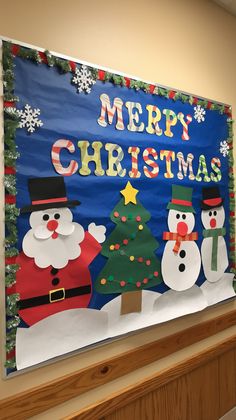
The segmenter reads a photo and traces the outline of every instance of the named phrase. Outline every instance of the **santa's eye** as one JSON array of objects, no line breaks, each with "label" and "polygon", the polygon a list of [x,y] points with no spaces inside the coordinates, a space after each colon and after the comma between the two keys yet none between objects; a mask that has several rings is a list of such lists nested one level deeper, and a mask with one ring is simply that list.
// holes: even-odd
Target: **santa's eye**
[{"label": "santa's eye", "polygon": [[214,211],[213,215],[214,214],[215,217],[217,215],[217,211]]},{"label": "santa's eye", "polygon": [[212,216],[212,212],[210,210],[209,214],[210,218]]},{"label": "santa's eye", "polygon": [[177,214],[176,217],[178,220],[180,218],[180,214]]},{"label": "santa's eye", "polygon": [[60,214],[56,213],[54,216],[54,219],[59,219],[60,218]]},{"label": "santa's eye", "polygon": [[186,215],[184,215],[186,214],[182,215],[182,219],[186,220],[184,219],[186,219]]},{"label": "santa's eye", "polygon": [[44,222],[45,221],[49,220],[49,215],[48,214],[44,214],[43,217]]}]

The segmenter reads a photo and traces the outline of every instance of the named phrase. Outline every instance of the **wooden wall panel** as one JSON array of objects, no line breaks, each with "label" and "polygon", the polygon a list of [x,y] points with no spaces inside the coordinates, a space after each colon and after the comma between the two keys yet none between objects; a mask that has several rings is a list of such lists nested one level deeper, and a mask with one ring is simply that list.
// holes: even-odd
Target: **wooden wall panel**
[{"label": "wooden wall panel", "polygon": [[187,390],[189,398],[189,414],[188,419],[199,420],[219,420],[219,390],[220,388],[218,372],[218,361],[216,357],[215,359],[203,365],[197,369],[187,374]]},{"label": "wooden wall panel", "polygon": [[[39,386],[4,399],[0,399],[0,416],[1,420],[12,418],[16,420],[24,419],[42,412],[80,395],[88,391],[151,363],[193,344],[216,334],[236,324],[236,310],[231,310],[226,313],[199,323],[170,335],[156,340],[103,361],[100,361],[90,366]],[[213,348],[194,358],[194,363],[201,363],[201,358],[212,357],[219,351],[225,351],[225,348],[234,344],[235,338],[227,340],[218,348]],[[159,376],[161,381],[168,379],[173,375],[180,376],[179,367],[172,369],[167,373],[162,372]],[[189,369],[189,365],[189,360],[183,363],[185,370]],[[193,366],[193,360],[191,360],[190,365]],[[159,378],[153,378],[154,382]]]},{"label": "wooden wall panel", "polygon": [[220,405],[220,416],[222,416],[232,408],[236,405],[236,350],[234,349],[218,357],[218,363],[219,375],[220,389],[219,401]]},{"label": "wooden wall panel", "polygon": [[218,392],[219,388],[218,375],[218,360],[215,359],[186,375],[184,375],[164,386],[140,398],[124,407],[105,417],[104,420],[191,420],[219,420],[219,403]]},{"label": "wooden wall panel", "polygon": [[[132,414],[126,415],[126,410],[141,414],[134,420],[141,420],[145,419],[156,420],[188,420],[219,420],[221,414],[224,414],[223,409],[226,405],[223,399],[222,389],[221,380],[219,373],[219,358],[223,357],[231,359],[230,351],[235,352],[236,344],[236,334],[188,357],[173,365],[160,371],[155,372],[150,376],[140,381],[118,391],[66,417],[64,420],[96,420],[104,418],[107,420],[132,420]],[[236,380],[234,368],[224,371],[222,363],[222,368],[221,377],[224,376],[224,381],[231,383]],[[153,412],[158,413],[156,418],[153,418]],[[233,393],[230,403],[233,404]],[[220,404],[223,411],[220,413]],[[236,406],[236,393],[234,396]],[[152,397],[146,395],[152,394]],[[148,415],[146,408],[148,406]]]}]

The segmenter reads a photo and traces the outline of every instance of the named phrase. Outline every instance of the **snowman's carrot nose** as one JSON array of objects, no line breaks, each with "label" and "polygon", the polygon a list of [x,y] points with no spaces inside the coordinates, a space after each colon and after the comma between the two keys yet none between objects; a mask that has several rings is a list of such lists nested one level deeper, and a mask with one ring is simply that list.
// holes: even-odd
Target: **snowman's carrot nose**
[{"label": "snowman's carrot nose", "polygon": [[216,219],[214,218],[213,217],[210,221],[210,226],[211,228],[215,228],[216,226]]},{"label": "snowman's carrot nose", "polygon": [[58,226],[58,222],[55,220],[50,220],[47,224],[47,229],[51,231],[55,231]]},{"label": "snowman's carrot nose", "polygon": [[185,236],[187,234],[188,228],[187,224],[184,222],[179,222],[177,225],[177,233],[181,236]]}]

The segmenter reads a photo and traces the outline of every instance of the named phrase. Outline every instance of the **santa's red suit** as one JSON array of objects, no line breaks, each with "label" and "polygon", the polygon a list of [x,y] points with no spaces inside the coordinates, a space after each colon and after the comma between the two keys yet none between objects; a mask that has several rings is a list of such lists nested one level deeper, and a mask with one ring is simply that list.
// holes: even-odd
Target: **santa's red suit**
[{"label": "santa's red suit", "polygon": [[84,240],[80,243],[81,251],[81,255],[74,260],[69,261],[67,265],[61,269],[57,269],[51,266],[44,268],[39,268],[35,263],[33,258],[29,258],[22,251],[15,262],[20,266],[16,276],[16,292],[20,294],[19,311],[20,317],[30,326],[39,321],[49,316],[58,312],[70,309],[87,307],[89,303],[92,291],[92,287],[90,273],[88,266],[101,250],[101,246],[93,236],[89,232],[85,232]]}]

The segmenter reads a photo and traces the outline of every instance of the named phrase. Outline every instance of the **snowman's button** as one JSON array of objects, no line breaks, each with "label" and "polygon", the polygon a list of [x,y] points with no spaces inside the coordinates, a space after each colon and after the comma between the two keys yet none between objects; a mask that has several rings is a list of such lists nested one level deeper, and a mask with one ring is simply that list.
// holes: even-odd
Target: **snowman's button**
[{"label": "snowman's button", "polygon": [[187,253],[183,250],[181,250],[179,254],[181,258],[185,258],[186,254]]},{"label": "snowman's button", "polygon": [[51,270],[51,274],[54,275],[56,275],[57,274],[59,270],[53,267]]},{"label": "snowman's button", "polygon": [[52,285],[56,286],[57,285],[58,285],[60,281],[59,278],[56,278],[52,279]]},{"label": "snowman's button", "polygon": [[180,264],[179,266],[179,270],[180,272],[184,272],[185,270],[185,264]]}]

